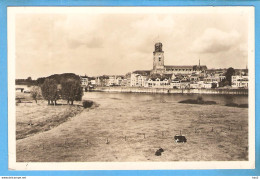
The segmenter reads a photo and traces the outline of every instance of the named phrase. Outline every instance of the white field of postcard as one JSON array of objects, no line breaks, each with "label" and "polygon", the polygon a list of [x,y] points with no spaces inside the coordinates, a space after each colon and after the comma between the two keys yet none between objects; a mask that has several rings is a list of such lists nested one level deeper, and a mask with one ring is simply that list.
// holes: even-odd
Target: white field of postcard
[{"label": "white field of postcard", "polygon": [[[254,7],[245,6],[223,7],[209,7],[204,7],[8,7],[8,154],[9,170],[145,170],[168,169],[255,169],[255,64]],[[216,93],[218,86],[214,89],[178,89],[164,79],[163,87],[153,88],[157,83],[153,76],[160,72],[161,77],[172,75],[177,79],[179,74],[174,72],[183,70],[184,76],[192,77],[190,71],[194,70],[194,74],[207,75],[209,69],[226,69],[230,67],[248,72],[248,96],[231,95],[234,101],[248,101],[248,108],[224,106],[228,97],[220,94],[201,94],[204,100],[217,101],[215,105],[184,104],[178,102],[198,95],[196,91],[203,93]],[[31,98],[29,93],[17,92],[16,79],[37,78],[72,72],[82,78],[88,74],[88,87],[94,90],[85,92],[81,100],[93,100],[96,106],[89,109],[83,109],[81,101],[77,101],[72,105],[66,105],[66,100],[57,99],[58,106],[50,106],[45,99],[39,99],[36,104]],[[184,135],[188,138],[186,143],[177,143],[174,136]],[[108,75],[106,82],[112,79],[116,82],[103,85],[100,81],[102,75]],[[135,87],[128,78],[143,79],[142,83],[135,82]],[[62,123],[54,120],[62,115],[66,116]],[[17,104],[17,97],[27,103]],[[36,127],[31,134],[24,130]],[[45,122],[56,123],[48,127]],[[222,87],[223,91],[230,90]],[[145,77],[144,72],[150,74]],[[130,93],[125,93],[128,89]]]}]

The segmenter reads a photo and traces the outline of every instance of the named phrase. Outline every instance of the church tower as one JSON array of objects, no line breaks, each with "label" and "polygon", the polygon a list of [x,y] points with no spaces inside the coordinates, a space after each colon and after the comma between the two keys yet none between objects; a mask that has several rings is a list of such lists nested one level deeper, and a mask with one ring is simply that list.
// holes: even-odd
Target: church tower
[{"label": "church tower", "polygon": [[156,73],[163,73],[165,69],[164,66],[164,51],[162,51],[162,43],[159,42],[155,44],[155,49],[153,53],[153,72]]}]

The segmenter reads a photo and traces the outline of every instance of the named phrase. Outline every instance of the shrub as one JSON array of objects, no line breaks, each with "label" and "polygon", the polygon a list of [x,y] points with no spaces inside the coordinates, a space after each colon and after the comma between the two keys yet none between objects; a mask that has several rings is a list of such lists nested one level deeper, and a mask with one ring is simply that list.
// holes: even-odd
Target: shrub
[{"label": "shrub", "polygon": [[39,99],[41,95],[41,91],[40,87],[36,86],[34,86],[33,88],[32,86],[31,93],[31,97],[35,100],[36,104],[38,99]]},{"label": "shrub", "polygon": [[226,106],[233,107],[246,108],[248,108],[248,104],[243,104],[231,103],[227,103]]},{"label": "shrub", "polygon": [[93,101],[88,100],[84,100],[83,103],[83,107],[85,108],[89,108],[93,105]]},{"label": "shrub", "polygon": [[214,101],[204,101],[202,97],[200,96],[199,95],[197,99],[189,99],[181,101],[178,102],[180,103],[195,104],[203,104],[207,105],[218,104]]},{"label": "shrub", "polygon": [[236,103],[228,103],[224,106],[234,107],[238,107],[238,104]]},{"label": "shrub", "polygon": [[248,104],[240,104],[239,107],[242,108],[248,108]]},{"label": "shrub", "polygon": [[204,100],[203,100],[202,96],[198,96],[197,99],[197,101],[195,101],[195,104],[204,104]]},{"label": "shrub", "polygon": [[204,101],[204,104],[210,105],[214,104],[218,104],[214,101]]},{"label": "shrub", "polygon": [[178,103],[184,103],[193,104],[197,104],[197,100],[189,99],[185,100],[183,100]]}]

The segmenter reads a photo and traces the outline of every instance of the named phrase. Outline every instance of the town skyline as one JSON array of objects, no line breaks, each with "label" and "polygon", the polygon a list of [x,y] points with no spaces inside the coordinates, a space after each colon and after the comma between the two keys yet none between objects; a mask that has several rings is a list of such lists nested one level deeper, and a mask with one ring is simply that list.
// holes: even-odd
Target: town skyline
[{"label": "town skyline", "polygon": [[[216,7],[212,6],[194,7],[187,7],[8,7],[8,107],[9,155],[9,168],[16,170],[39,170],[56,168],[50,164],[70,164],[61,169],[100,169],[104,167],[114,169],[129,169],[145,167],[150,170],[187,169],[241,168],[246,169],[254,168],[254,140],[255,84],[255,25],[255,7]],[[40,165],[22,165],[30,162],[40,164],[45,161],[47,168]],[[132,163],[122,166],[116,164],[121,162]]]},{"label": "town skyline", "polygon": [[198,65],[200,59],[201,65],[205,65],[209,68],[227,68],[232,67],[236,69],[245,69],[248,62],[248,18],[247,14],[233,13],[230,14],[213,12],[206,15],[202,14],[124,14],[28,14],[22,14],[16,17],[16,78],[26,78],[30,76],[34,79],[47,76],[54,74],[69,73],[73,73],[81,75],[97,76],[106,75],[124,75],[129,72],[137,70],[148,70],[152,69],[153,48],[156,42],[162,42],[166,65]]}]

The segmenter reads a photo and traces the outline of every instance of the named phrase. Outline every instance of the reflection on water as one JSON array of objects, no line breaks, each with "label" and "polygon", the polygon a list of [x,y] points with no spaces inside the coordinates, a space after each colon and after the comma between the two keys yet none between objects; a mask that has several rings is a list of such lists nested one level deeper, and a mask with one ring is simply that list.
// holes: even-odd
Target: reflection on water
[{"label": "reflection on water", "polygon": [[208,101],[215,101],[220,105],[224,105],[228,103],[248,104],[248,96],[234,95],[222,95],[202,94],[160,94],[140,93],[116,93],[96,92],[85,92],[84,95],[83,99],[111,99],[122,100],[126,100],[130,102],[139,101],[164,102],[178,102],[182,100],[191,99],[197,99],[198,96],[202,96],[203,100]]}]

